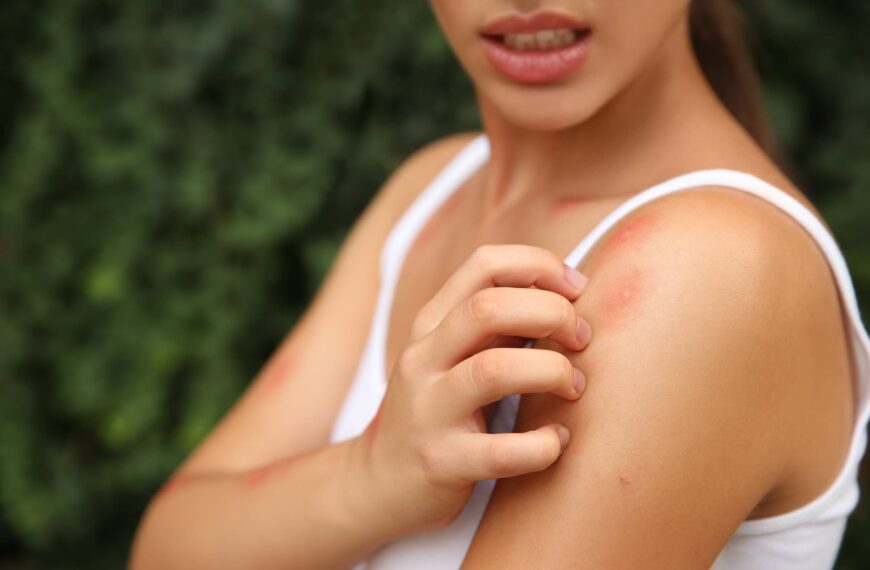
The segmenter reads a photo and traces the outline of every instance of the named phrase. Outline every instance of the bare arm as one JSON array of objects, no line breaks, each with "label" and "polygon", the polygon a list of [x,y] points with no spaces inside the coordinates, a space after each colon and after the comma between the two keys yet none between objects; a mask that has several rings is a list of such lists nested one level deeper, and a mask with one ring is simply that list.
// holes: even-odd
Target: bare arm
[{"label": "bare arm", "polygon": [[[327,445],[330,429],[357,365],[371,320],[378,284],[379,255],[388,230],[413,198],[450,158],[475,135],[464,132],[432,143],[409,158],[391,177],[356,222],[316,296],[300,320],[239,401],[177,471],[167,489],[152,500],[136,534],[132,560],[136,569],[275,567],[334,567],[346,563],[392,536],[392,531],[367,522],[370,504],[380,499],[343,468],[353,443]],[[365,505],[356,502],[363,496]]]},{"label": "bare arm", "polygon": [[375,495],[374,490],[354,467],[353,456],[358,439],[351,439],[243,473],[203,475],[178,475],[165,486],[152,502],[148,517],[140,529],[131,560],[131,569],[226,569],[255,568],[264,570],[293,568],[318,569],[344,568],[365,557],[381,544],[401,535],[402,529],[389,525],[394,521],[378,516],[388,503]]},{"label": "bare arm", "polygon": [[[571,358],[588,376],[586,395],[573,406],[548,395],[523,395],[515,431],[558,420],[571,428],[572,438],[562,457],[547,471],[499,480],[462,568],[709,568],[738,525],[755,512],[767,517],[803,505],[828,485],[846,454],[852,417],[842,412],[849,386],[829,380],[846,354],[823,344],[837,336],[837,310],[826,301],[830,287],[824,260],[810,237],[783,213],[730,190],[706,189],[691,195],[664,197],[630,215],[594,250],[581,269],[590,279],[586,292],[574,303],[579,313],[588,317],[594,332],[589,349]],[[795,479],[794,473],[812,474],[812,481]],[[815,469],[804,462],[814,456]]]}]

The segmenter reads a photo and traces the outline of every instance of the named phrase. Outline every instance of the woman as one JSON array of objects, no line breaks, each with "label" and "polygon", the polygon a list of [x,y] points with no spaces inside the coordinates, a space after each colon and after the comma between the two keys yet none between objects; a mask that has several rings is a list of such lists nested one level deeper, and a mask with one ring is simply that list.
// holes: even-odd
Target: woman
[{"label": "woman", "polygon": [[239,402],[150,504],[133,545],[133,568],[736,568],[828,568],[835,559],[847,517],[857,503],[857,468],[863,452],[870,370],[870,342],[861,324],[847,268],[820,215],[774,163],[751,69],[736,35],[733,8],[727,0],[605,1],[431,0],[435,15],[461,65],[474,83],[484,129],[434,142],[404,162],[360,217],[307,312]]}]

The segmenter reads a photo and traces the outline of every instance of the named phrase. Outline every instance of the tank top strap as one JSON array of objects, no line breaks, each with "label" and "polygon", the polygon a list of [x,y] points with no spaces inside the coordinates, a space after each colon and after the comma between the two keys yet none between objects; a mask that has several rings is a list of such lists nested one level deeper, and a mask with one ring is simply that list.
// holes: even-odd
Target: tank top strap
[{"label": "tank top strap", "polygon": [[415,238],[429,219],[441,206],[489,157],[489,141],[485,134],[480,134],[464,145],[420,192],[389,231],[381,250],[379,263],[380,285],[365,358],[370,360],[370,376],[365,384],[378,401],[382,398],[386,389],[388,372],[384,363],[390,314],[397,285],[404,261]]},{"label": "tank top strap", "polygon": [[427,221],[465,180],[473,174],[489,156],[489,142],[485,134],[480,134],[460,149],[424,188],[400,217],[388,234],[381,253],[380,264],[381,278],[389,291],[397,275],[392,275],[399,269],[416,234],[420,231]]},{"label": "tank top strap", "polygon": [[[846,261],[834,237],[807,207],[781,189],[751,174],[729,169],[711,169],[692,172],[675,177],[641,191],[619,205],[596,225],[565,258],[565,262],[575,267],[582,261],[598,240],[623,218],[640,207],[660,197],[677,192],[705,187],[724,187],[747,192],[771,203],[792,217],[814,238],[829,262],[852,327],[861,341],[862,352],[870,355],[870,340],[863,325],[855,290]],[[868,399],[867,387],[862,385],[861,401]]]},{"label": "tank top strap", "polygon": [[[751,174],[728,169],[710,169],[696,171],[681,175],[647,188],[623,202],[597,224],[579,243],[563,261],[576,268],[598,241],[623,218],[640,207],[660,197],[677,192],[705,187],[724,187],[747,192],[771,203],[796,220],[815,240],[826,257],[833,272],[843,306],[847,315],[851,351],[857,388],[856,416],[852,439],[846,461],[835,480],[824,493],[806,505],[788,513],[763,519],[744,521],[736,534],[758,534],[774,532],[811,520],[830,519],[847,515],[858,502],[857,472],[867,444],[866,426],[870,417],[870,339],[862,322],[855,290],[845,259],[833,236],[808,208],[783,190]],[[505,411],[514,414],[520,399],[508,397]],[[525,346],[533,345],[531,340]]]}]

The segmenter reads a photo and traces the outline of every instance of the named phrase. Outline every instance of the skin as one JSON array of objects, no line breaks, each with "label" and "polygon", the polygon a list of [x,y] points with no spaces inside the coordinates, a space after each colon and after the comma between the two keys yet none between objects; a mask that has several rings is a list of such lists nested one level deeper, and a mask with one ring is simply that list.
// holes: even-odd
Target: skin
[{"label": "skin", "polygon": [[[403,535],[406,530],[383,518],[384,505],[368,481],[349,471],[349,462],[359,444],[353,439],[329,446],[329,433],[357,365],[368,333],[377,293],[376,267],[387,233],[411,202],[474,133],[463,133],[430,143],[409,157],[388,179],[354,225],[311,304],[240,399],[155,494],[145,510],[131,548],[130,567],[134,569],[213,568],[335,568],[366,557],[380,545]],[[269,469],[291,459],[286,468]],[[361,527],[359,520],[371,521]],[[369,497],[369,503],[356,497]]]},{"label": "skin", "polygon": [[[572,427],[572,443],[550,470],[499,481],[462,568],[708,567],[742,520],[785,513],[811,501],[829,485],[845,459],[853,418],[847,351],[834,283],[813,241],[795,224],[770,206],[734,191],[701,189],[649,203],[619,223],[580,266],[591,284],[575,305],[596,330],[592,346],[571,360],[588,375],[588,394],[575,405],[544,395],[524,395],[515,432],[556,420]],[[677,174],[700,168],[725,167],[751,172],[775,184],[818,213],[725,110],[703,77],[688,43],[687,2],[552,2],[542,6],[575,15],[593,26],[591,56],[580,72],[544,89],[506,80],[484,60],[476,33],[483,23],[503,14],[532,8],[494,0],[466,3],[432,0],[432,8],[459,62],[473,82],[491,149],[490,159],[476,178],[478,205],[454,226],[475,219],[484,230],[465,243],[503,238],[495,228],[519,228],[510,238],[567,253],[600,218],[632,193]],[[710,316],[718,303],[728,307],[722,330]],[[764,331],[770,345],[727,329]],[[408,274],[422,274],[432,258],[408,264]],[[396,302],[411,315],[418,299]],[[735,379],[734,362],[751,361]],[[722,426],[728,438],[710,432],[710,425]],[[536,347],[561,350],[555,343],[539,342]],[[772,398],[759,396],[759,379]],[[565,195],[574,195],[573,208],[566,207]],[[794,306],[814,315],[795,316]],[[705,525],[692,524],[703,512]],[[537,221],[530,212],[545,212]]]},{"label": "skin", "polygon": [[[533,348],[563,351],[588,379],[587,393],[575,402],[545,394],[523,394],[515,432],[559,421],[572,431],[569,446],[549,469],[499,480],[462,568],[707,568],[742,520],[784,513],[809,502],[828,486],[844,459],[852,425],[848,359],[836,292],[826,262],[814,243],[794,221],[760,200],[729,189],[705,188],[660,198],[625,218],[601,240],[579,268],[591,281],[572,306],[592,325],[594,341],[580,353],[543,338]],[[390,314],[385,355],[387,370],[393,370],[410,333],[414,316],[481,243],[527,243],[565,256],[594,225],[634,192],[694,168],[725,167],[755,173],[815,210],[727,112],[704,79],[688,43],[685,0],[607,2],[570,0],[540,4],[578,17],[593,27],[590,58],[576,74],[546,87],[530,87],[505,80],[485,60],[476,31],[491,18],[533,8],[511,0],[431,1],[432,10],[460,64],[472,81],[491,150],[490,159],[428,223],[403,264]],[[384,512],[403,513],[364,477],[347,470],[353,459],[391,435],[387,417],[379,412],[361,438],[328,445],[329,432],[362,353],[378,288],[375,269],[386,234],[424,186],[478,133],[462,133],[427,146],[401,165],[354,226],[323,286],[270,365],[176,473],[183,478],[151,502],[136,536],[132,568],[346,567],[410,531]]]}]

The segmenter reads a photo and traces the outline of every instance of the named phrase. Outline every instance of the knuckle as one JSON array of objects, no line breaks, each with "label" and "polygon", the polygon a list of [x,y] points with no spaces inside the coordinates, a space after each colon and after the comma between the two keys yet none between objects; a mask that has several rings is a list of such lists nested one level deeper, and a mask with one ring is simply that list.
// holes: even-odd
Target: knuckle
[{"label": "knuckle", "polygon": [[419,444],[417,448],[417,459],[420,464],[420,468],[427,480],[432,481],[437,480],[443,461],[441,457],[441,453],[436,446],[427,442]]},{"label": "knuckle", "polygon": [[561,258],[549,249],[541,248],[537,248],[539,259],[542,266],[547,267],[553,267],[562,270],[562,268],[565,264]]},{"label": "knuckle", "polygon": [[493,321],[497,315],[499,310],[498,293],[492,288],[487,288],[475,292],[468,300],[467,307],[470,318],[476,323],[489,323]]},{"label": "knuckle", "polygon": [[498,247],[492,244],[481,244],[475,248],[471,256],[474,265],[484,271],[490,270],[494,266],[496,257],[498,254]]},{"label": "knuckle", "polygon": [[496,351],[490,349],[476,354],[472,359],[470,369],[471,381],[477,385],[486,387],[490,386],[499,378],[503,375],[504,371],[503,360]]},{"label": "knuckle", "polygon": [[398,375],[403,378],[416,378],[420,373],[420,361],[421,357],[420,352],[420,346],[415,343],[408,345],[399,357],[396,364]]},{"label": "knuckle", "polygon": [[410,338],[415,340],[421,338],[427,334],[432,330],[431,321],[428,316],[425,308],[419,311],[415,316],[411,324]]},{"label": "knuckle", "polygon": [[420,467],[426,480],[433,483],[439,482],[444,479],[445,459],[441,447],[433,442],[424,442],[418,445],[416,452]]},{"label": "knuckle", "polygon": [[491,474],[492,477],[496,478],[508,475],[512,472],[513,459],[513,455],[507,446],[494,444],[491,444],[485,448],[484,456],[487,468]]}]

